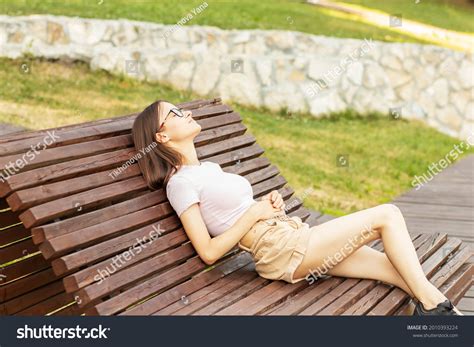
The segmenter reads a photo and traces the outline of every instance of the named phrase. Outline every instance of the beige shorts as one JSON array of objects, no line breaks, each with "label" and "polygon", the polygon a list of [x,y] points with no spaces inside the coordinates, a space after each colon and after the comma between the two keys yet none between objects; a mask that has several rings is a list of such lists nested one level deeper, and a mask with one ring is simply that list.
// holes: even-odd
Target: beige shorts
[{"label": "beige shorts", "polygon": [[255,269],[259,275],[265,278],[273,280],[283,280],[290,283],[296,283],[306,278],[293,279],[294,272],[301,263],[306,252],[311,232],[310,227],[307,223],[302,222],[301,218],[296,216],[291,217],[286,215],[283,215],[272,218],[258,221],[249,231],[255,234],[252,245],[250,249],[238,243],[239,248],[247,251],[252,254],[255,264]]}]

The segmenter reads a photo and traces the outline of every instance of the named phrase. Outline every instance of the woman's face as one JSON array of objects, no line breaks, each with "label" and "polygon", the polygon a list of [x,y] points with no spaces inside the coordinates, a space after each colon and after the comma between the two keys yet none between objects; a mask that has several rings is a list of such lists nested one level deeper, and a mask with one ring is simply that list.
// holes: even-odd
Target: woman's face
[{"label": "woman's face", "polygon": [[181,117],[176,114],[177,112],[179,115],[179,108],[172,104],[167,102],[161,102],[159,109],[159,126],[165,123],[157,134],[157,141],[166,142],[169,140],[176,142],[181,142],[189,139],[193,140],[201,131],[201,127],[192,117],[192,112],[188,110],[182,110],[181,112],[185,117]]}]

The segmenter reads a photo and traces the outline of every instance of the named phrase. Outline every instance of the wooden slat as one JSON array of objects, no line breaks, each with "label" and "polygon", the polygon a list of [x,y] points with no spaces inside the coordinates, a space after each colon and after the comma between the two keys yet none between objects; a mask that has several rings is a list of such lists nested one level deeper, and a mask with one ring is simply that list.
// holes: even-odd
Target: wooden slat
[{"label": "wooden slat", "polygon": [[197,257],[192,258],[184,263],[156,276],[150,276],[144,282],[129,289],[113,297],[90,308],[85,310],[86,315],[110,315],[118,313],[137,302],[145,299],[154,293],[158,292],[168,287],[173,286],[180,282],[185,280],[205,269],[206,267],[205,263],[197,256]]},{"label": "wooden slat", "polygon": [[303,281],[290,285],[283,281],[272,281],[270,284],[254,292],[250,295],[239,301],[215,313],[217,315],[259,315],[263,314],[274,305],[276,305],[308,286],[307,282]]},{"label": "wooden slat", "polygon": [[230,166],[226,166],[222,167],[223,171],[227,172],[241,175],[245,175],[269,166],[271,162],[265,157],[253,157],[240,162]]},{"label": "wooden slat", "polygon": [[[385,297],[392,289],[392,287],[384,283],[379,283],[365,295],[359,299],[351,306],[341,313],[343,315],[363,315],[367,312]],[[426,243],[433,243],[433,239],[430,239],[430,235],[423,234],[418,236],[413,242],[414,246],[417,251],[417,254],[420,259],[425,255],[425,253],[421,253],[420,246]],[[435,238],[434,244],[438,243]],[[444,238],[439,239],[443,240]]]},{"label": "wooden slat", "polygon": [[132,114],[120,116],[111,118],[96,120],[91,121],[82,123],[63,126],[54,128],[50,128],[42,130],[36,130],[21,132],[23,133],[8,134],[0,137],[0,145],[10,142],[21,141],[25,139],[38,138],[42,138],[48,134],[48,132],[55,130],[58,135],[62,135],[62,133],[67,132],[74,129],[85,128],[101,124],[117,122],[127,118],[131,118],[136,117],[137,113]]},{"label": "wooden slat", "polygon": [[[46,135],[48,131],[55,130],[60,134],[65,130],[70,130],[79,128],[83,128],[105,123],[111,123],[116,122],[125,118],[134,118],[138,113],[133,114],[110,118],[90,121],[78,124],[75,124],[42,130],[34,131],[23,132],[20,134],[8,134],[0,137],[0,144],[15,141],[22,140],[27,138],[38,137]],[[186,109],[191,110],[208,107],[212,105],[217,105],[221,104],[221,98],[213,98],[215,99],[201,100],[195,100],[178,104],[176,106]]]},{"label": "wooden slat", "polygon": [[14,263],[5,267],[0,267],[0,274],[5,276],[2,282],[5,284],[10,282],[16,280],[21,277],[47,268],[49,265],[45,259],[40,255],[42,254],[38,254],[25,259]]},{"label": "wooden slat", "polygon": [[[235,112],[230,112],[232,113],[228,113],[207,118],[199,120],[199,118],[197,121],[201,127],[201,131],[211,129],[218,128],[224,125],[227,125],[236,123],[240,123],[242,120],[241,115]],[[195,115],[193,115],[193,118],[195,118]]]},{"label": "wooden slat", "polygon": [[[431,256],[422,264],[423,270],[428,279],[430,278],[437,267],[445,261],[449,254],[454,252],[460,246],[461,242],[459,239],[448,239],[446,243]],[[392,315],[395,311],[403,302],[406,298],[407,295],[401,289],[396,288],[372,309],[366,315]]]},{"label": "wooden slat", "polygon": [[28,238],[10,245],[5,247],[0,247],[0,264],[8,263],[15,260],[33,253],[38,252],[38,248],[32,241],[31,237]]},{"label": "wooden slat", "polygon": [[[0,156],[11,155],[17,153],[21,153],[30,149],[43,141],[45,136],[49,136],[49,133],[54,131],[59,138],[48,148],[52,148],[101,138],[112,135],[119,135],[125,132],[129,132],[138,113],[121,117],[114,119],[108,119],[60,128],[60,129],[55,128],[37,132],[31,132],[9,136],[0,139],[2,146],[0,146]],[[231,111],[227,105],[214,105],[216,106],[205,107],[193,112],[193,116],[198,119],[204,116],[217,115]]]},{"label": "wooden slat", "polygon": [[9,208],[8,204],[7,204],[5,199],[0,198],[0,213],[4,212],[5,209]]},{"label": "wooden slat", "polygon": [[144,283],[147,282],[146,277],[154,275],[171,266],[177,265],[188,259],[196,254],[195,250],[191,244],[188,243],[173,249],[165,253],[149,258],[144,261],[129,267],[117,273],[113,273],[100,282],[88,286],[75,293],[80,299],[80,307],[84,306],[119,289],[141,280],[145,280]]},{"label": "wooden slat", "polygon": [[110,169],[110,171],[120,166],[124,163],[133,158],[136,153],[135,149],[129,148],[78,159],[67,162],[60,163],[31,170],[11,176],[8,180],[3,183],[0,182],[0,196],[4,196],[18,190],[66,179]]},{"label": "wooden slat", "polygon": [[[123,310],[136,303],[153,297],[160,293],[164,290],[177,285],[181,282],[185,281],[194,276],[203,272],[207,272],[208,266],[203,263],[198,255],[188,260],[184,263],[174,267],[167,271],[154,276],[148,277],[148,279],[132,287],[113,297],[90,308],[85,309],[86,315],[107,315],[119,313]],[[227,262],[229,258],[240,257],[234,253],[240,250],[235,246],[234,249],[228,252],[228,256],[222,258],[212,266],[216,268],[221,264]],[[239,252],[244,257],[249,256]]]},{"label": "wooden slat", "polygon": [[55,316],[80,316],[82,313],[82,311],[76,303],[73,304],[68,306],[60,310],[50,314],[50,315]]},{"label": "wooden slat", "polygon": [[[124,118],[118,121],[94,125],[83,128],[78,128],[64,131],[60,134],[53,130],[50,135],[46,134],[37,137],[27,138],[15,141],[4,143],[0,146],[0,156],[12,155],[25,152],[31,149],[31,145],[38,148],[41,150],[83,142],[96,140],[108,136],[125,134],[133,126],[134,118]],[[54,140],[49,146],[45,141],[45,137],[50,137],[51,141]],[[59,139],[53,139],[54,136],[59,136]],[[39,144],[42,147],[37,147]]]},{"label": "wooden slat", "polygon": [[136,177],[122,181],[86,191],[33,207],[24,212],[20,215],[20,219],[27,228],[51,221],[58,217],[62,217],[76,214],[78,210],[77,204],[80,202],[81,209],[87,210],[115,200],[127,198],[132,194],[147,189],[146,183],[142,177]]},{"label": "wooden slat", "polygon": [[15,166],[17,173],[26,171],[35,168],[49,165],[64,161],[68,161],[92,155],[128,147],[132,146],[133,144],[132,136],[129,134],[105,138],[103,139],[90,141],[43,150],[31,158],[22,153],[9,156],[0,157],[0,171],[5,169],[5,166],[12,163],[14,164],[17,160],[24,161],[25,165],[21,168]]},{"label": "wooden slat", "polygon": [[[30,232],[29,229],[25,229],[23,225],[21,224],[2,230],[0,230],[0,246],[4,247],[6,245],[12,243],[30,236]],[[1,260],[0,262],[0,266],[2,264]]]},{"label": "wooden slat", "polygon": [[166,198],[163,189],[147,193],[113,205],[98,209],[76,216],[56,222],[39,226],[32,229],[33,240],[35,244],[39,244],[45,241],[65,234],[110,220],[164,202]]},{"label": "wooden slat", "polygon": [[154,206],[99,224],[93,225],[87,228],[72,232],[46,241],[39,246],[40,249],[46,259],[52,258],[64,253],[69,250],[79,247],[84,247],[92,243],[107,239],[115,234],[140,227],[150,221],[157,220],[161,217],[172,213],[173,210],[168,202]]},{"label": "wooden slat", "polygon": [[[100,280],[100,274],[108,274],[112,268],[117,273],[136,263],[153,255],[176,247],[184,243],[188,239],[183,229],[181,228],[170,233],[160,236],[158,240],[152,243],[127,261],[122,263],[120,267],[114,264],[114,260],[117,260],[116,256],[109,258],[68,275],[64,280],[64,285],[67,292],[73,292],[88,285]],[[69,265],[61,264],[64,258],[60,258],[52,262],[60,269],[56,269],[56,273],[64,271],[63,268],[65,268]],[[99,275],[99,279],[93,278],[97,275]]]},{"label": "wooden slat", "polygon": [[10,195],[7,200],[14,211],[22,210],[70,195],[88,190],[142,175],[137,163],[130,166],[118,176],[113,176],[109,170],[75,178],[18,191]]},{"label": "wooden slat", "polygon": [[418,217],[426,219],[435,220],[444,220],[448,219],[453,220],[465,220],[470,221],[474,220],[474,216],[473,209],[469,207],[458,206],[452,205],[438,205],[425,203],[419,204],[399,202],[395,199],[395,203],[400,209],[405,218]]},{"label": "wooden slat", "polygon": [[466,263],[461,265],[459,269],[440,287],[440,291],[442,291],[447,297],[452,298],[454,303],[457,303],[474,283],[473,277],[474,275],[474,264],[470,263]]},{"label": "wooden slat", "polygon": [[407,203],[424,203],[426,200],[433,204],[446,204],[469,207],[474,207],[472,197],[474,194],[474,188],[470,185],[466,185],[464,189],[461,190],[457,190],[456,194],[451,194],[454,190],[458,189],[458,184],[439,184],[434,188],[428,187],[426,186],[418,191],[411,191],[397,198],[397,201]]},{"label": "wooden slat", "polygon": [[[161,219],[155,222],[156,218],[152,215],[161,216],[160,209],[154,206],[148,210],[144,210],[139,212],[143,220],[134,214],[122,219],[115,220],[107,224],[111,231],[107,229],[106,224],[90,227],[93,229],[81,230],[74,237],[80,241],[70,238],[66,238],[66,242],[75,242],[74,247],[78,247],[77,242],[84,242],[82,238],[83,234],[92,231],[92,236],[95,230],[107,230],[107,233],[115,232],[120,229],[116,237],[105,240],[101,242],[95,242],[89,247],[84,247],[80,250],[54,260],[52,264],[57,274],[68,272],[84,265],[96,262],[125,250],[133,248],[137,244],[137,240],[142,240],[145,244],[158,230],[161,234],[152,243],[161,242],[162,238],[173,230],[179,227],[180,223],[178,219],[173,215],[167,218]],[[121,231],[132,228],[125,223],[133,223],[135,229],[125,233]],[[56,239],[52,239],[52,244],[57,245]],[[65,235],[64,238],[70,235]]]},{"label": "wooden slat", "polygon": [[240,148],[249,146],[255,143],[256,141],[255,137],[247,134],[243,134],[245,135],[225,139],[219,142],[211,143],[207,145],[196,148],[197,155],[200,160],[216,155],[224,153],[228,151],[235,150]]},{"label": "wooden slat", "polygon": [[74,301],[74,297],[70,294],[62,292],[45,300],[39,303],[17,313],[14,315],[22,316],[45,315],[62,307],[69,304]]},{"label": "wooden slat", "polygon": [[[447,263],[440,268],[438,270],[430,280],[439,290],[455,304],[456,304],[472,283],[472,271],[470,278],[460,272],[469,272],[467,265],[465,262],[469,257],[471,252],[469,248],[464,245],[453,256],[448,259]],[[410,315],[413,313],[412,308],[408,305],[404,305],[395,311],[394,315]],[[457,290],[448,290],[448,288],[453,288],[453,284]]]},{"label": "wooden slat", "polygon": [[152,314],[156,315],[188,315],[199,309],[204,307],[216,300],[227,294],[229,294],[243,285],[254,279],[258,276],[255,270],[253,262],[243,268],[239,269],[220,279],[194,292],[187,296],[182,296],[181,300],[177,301],[170,305]]},{"label": "wooden slat", "polygon": [[36,305],[41,302],[65,291],[64,290],[61,279],[36,289],[21,296],[15,298],[4,303],[0,307],[0,314],[7,315],[12,315],[25,310],[32,306]]},{"label": "wooden slat", "polygon": [[253,188],[254,196],[259,197],[264,195],[272,191],[280,188],[284,186],[287,182],[283,176],[277,176],[254,185],[252,188]]},{"label": "wooden slat", "polygon": [[50,266],[42,270],[34,273],[30,275],[4,285],[0,285],[0,304],[22,295],[45,285],[59,279],[54,273]]},{"label": "wooden slat", "polygon": [[153,297],[148,300],[120,313],[120,315],[148,315],[161,309],[182,298],[183,295],[188,296],[207,285],[209,285],[229,274],[247,265],[252,262],[251,256],[245,252],[241,252],[218,264],[210,270],[201,273],[182,283],[181,283],[158,295]]},{"label": "wooden slat", "polygon": [[359,315],[363,314],[378,303],[385,296],[393,289],[390,286],[384,283],[376,284],[376,282],[372,280],[362,280],[355,287],[318,313],[318,315]]},{"label": "wooden slat", "polygon": [[232,124],[223,126],[218,128],[212,129],[206,131],[202,131],[195,139],[195,145],[196,147],[215,142],[221,141],[233,137],[242,135],[246,132],[246,128],[241,122],[236,124]]},{"label": "wooden slat", "polygon": [[0,215],[0,230],[2,230],[12,226],[12,225],[17,224],[21,222],[19,218],[19,213],[8,210],[9,211],[1,212]]}]

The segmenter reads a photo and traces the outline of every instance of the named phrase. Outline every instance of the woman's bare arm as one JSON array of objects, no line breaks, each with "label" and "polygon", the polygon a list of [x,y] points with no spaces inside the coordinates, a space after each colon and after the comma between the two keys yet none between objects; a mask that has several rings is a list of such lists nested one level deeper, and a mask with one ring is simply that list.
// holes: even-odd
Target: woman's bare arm
[{"label": "woman's bare arm", "polygon": [[198,203],[196,203],[183,212],[180,218],[184,228],[192,244],[200,257],[206,264],[211,265],[232,249],[260,218],[258,211],[253,208],[255,204],[250,207],[230,228],[223,233],[215,237],[211,238],[202,217]]}]

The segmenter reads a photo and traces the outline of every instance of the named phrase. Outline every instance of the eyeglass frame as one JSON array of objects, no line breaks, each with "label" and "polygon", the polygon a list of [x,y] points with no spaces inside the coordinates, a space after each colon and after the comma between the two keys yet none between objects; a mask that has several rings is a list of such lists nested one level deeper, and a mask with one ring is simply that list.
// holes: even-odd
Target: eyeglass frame
[{"label": "eyeglass frame", "polygon": [[172,108],[167,115],[162,123],[158,129],[158,132],[161,131],[161,130],[165,123],[169,115],[172,113],[176,116],[180,117],[181,118],[185,117],[184,110],[180,108]]}]

